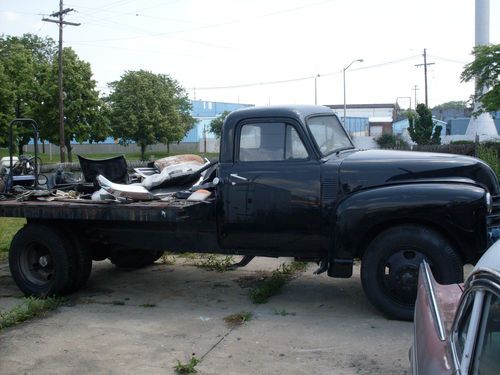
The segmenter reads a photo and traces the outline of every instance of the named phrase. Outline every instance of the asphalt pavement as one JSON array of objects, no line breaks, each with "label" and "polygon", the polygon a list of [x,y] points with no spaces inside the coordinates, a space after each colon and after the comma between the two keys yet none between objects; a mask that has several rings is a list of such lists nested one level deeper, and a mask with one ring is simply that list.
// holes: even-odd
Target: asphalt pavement
[{"label": "asphalt pavement", "polygon": [[[194,367],[199,374],[298,374],[409,374],[408,349],[412,343],[412,323],[388,320],[370,305],[362,290],[357,266],[351,279],[333,279],[323,275],[313,275],[315,264],[289,282],[265,304],[257,305],[250,301],[249,290],[287,259],[257,258],[245,268],[223,272],[208,271],[192,265],[192,260],[178,257],[174,265],[158,263],[140,270],[119,270],[107,261],[94,263],[93,272],[86,288],[69,297],[65,305],[41,317],[0,331],[0,374],[175,374],[174,366],[179,362],[186,364],[193,356],[202,361]],[[19,304],[21,295],[10,278],[7,263],[0,265],[0,311]],[[238,313],[251,313],[252,318],[239,326],[229,326],[223,318]]]}]

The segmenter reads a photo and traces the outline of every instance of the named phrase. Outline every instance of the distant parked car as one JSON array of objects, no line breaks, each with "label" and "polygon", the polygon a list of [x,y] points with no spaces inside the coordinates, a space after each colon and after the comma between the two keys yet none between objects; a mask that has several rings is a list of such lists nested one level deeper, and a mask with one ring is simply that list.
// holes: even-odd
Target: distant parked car
[{"label": "distant parked car", "polygon": [[425,375],[456,374],[500,375],[500,241],[498,241],[484,254],[466,280],[465,284],[439,285],[432,276],[432,266],[425,262],[420,266],[418,290],[414,316],[414,341],[409,353],[413,374]]}]

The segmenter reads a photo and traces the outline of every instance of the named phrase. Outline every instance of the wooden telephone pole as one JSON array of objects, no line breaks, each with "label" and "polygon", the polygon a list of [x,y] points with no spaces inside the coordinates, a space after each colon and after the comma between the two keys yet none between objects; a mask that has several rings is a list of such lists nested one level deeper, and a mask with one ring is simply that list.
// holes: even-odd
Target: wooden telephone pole
[{"label": "wooden telephone pole", "polygon": [[76,23],[64,21],[64,15],[75,10],[70,8],[63,9],[63,0],[60,0],[59,11],[53,13],[48,17],[58,17],[58,19],[42,18],[42,21],[55,23],[59,25],[59,39],[58,62],[58,80],[59,102],[59,128],[60,160],[61,164],[65,162],[65,147],[64,124],[64,106],[63,83],[63,66],[62,61],[63,39],[63,25],[76,26],[80,26],[80,23]]},{"label": "wooden telephone pole", "polygon": [[427,108],[428,106],[428,93],[427,74],[427,66],[435,64],[436,63],[428,63],[427,60],[427,56],[426,49],[424,49],[423,55],[424,59],[424,63],[422,64],[416,64],[417,67],[424,66],[425,88],[424,86],[425,96],[425,104]]}]

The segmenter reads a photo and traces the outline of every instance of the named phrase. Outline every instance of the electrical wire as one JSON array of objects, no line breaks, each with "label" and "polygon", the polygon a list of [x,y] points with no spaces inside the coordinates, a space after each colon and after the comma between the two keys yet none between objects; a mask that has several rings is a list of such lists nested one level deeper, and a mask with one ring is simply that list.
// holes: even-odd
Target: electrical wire
[{"label": "electrical wire", "polygon": [[[215,24],[211,24],[184,29],[161,33],[153,33],[147,36],[165,36],[180,33],[182,33],[220,27],[231,25],[239,23],[253,21],[257,19],[275,16],[300,10],[321,5],[338,0],[324,0],[319,2],[318,2],[301,6],[268,13],[245,18],[238,19]],[[115,38],[96,40],[75,40],[81,42],[97,42],[114,41],[136,39],[141,37],[140,35],[135,37],[129,37]]]},{"label": "electrical wire", "polygon": [[[187,90],[207,90],[214,90],[231,89],[248,87],[280,84],[294,82],[302,81],[329,76],[335,75],[342,74],[343,70],[342,68],[341,70],[333,72],[326,73],[307,76],[295,78],[271,81],[258,82],[238,84],[236,85],[221,86],[201,87],[192,87]],[[390,61],[372,65],[350,69],[350,71],[356,71],[377,68],[393,64],[395,64],[415,59],[420,57],[422,55],[414,55]]]}]

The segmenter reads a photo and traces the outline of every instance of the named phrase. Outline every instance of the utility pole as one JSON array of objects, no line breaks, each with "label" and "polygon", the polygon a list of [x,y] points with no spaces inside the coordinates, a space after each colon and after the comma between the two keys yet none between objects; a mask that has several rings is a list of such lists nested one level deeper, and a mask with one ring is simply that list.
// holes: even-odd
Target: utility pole
[{"label": "utility pole", "polygon": [[417,92],[419,89],[417,85],[415,85],[413,89],[412,87],[412,91],[414,91],[415,105],[415,109],[416,111],[417,103]]},{"label": "utility pole", "polygon": [[59,102],[59,128],[60,160],[61,164],[65,162],[65,147],[64,124],[64,108],[63,85],[63,70],[62,61],[63,39],[63,25],[80,26],[80,23],[75,23],[64,21],[64,15],[75,10],[70,8],[63,9],[63,0],[60,0],[59,8],[59,12],[53,12],[49,17],[58,17],[58,20],[46,18],[42,18],[42,21],[56,23],[59,27],[59,38],[58,61],[58,80]]},{"label": "utility pole", "polygon": [[427,66],[435,64],[436,63],[427,63],[427,58],[426,49],[424,48],[423,56],[424,58],[424,63],[422,64],[416,64],[415,66],[419,67],[420,66],[424,66],[425,87],[424,89],[425,91],[425,104],[427,108],[428,106],[428,92],[427,73]]}]

